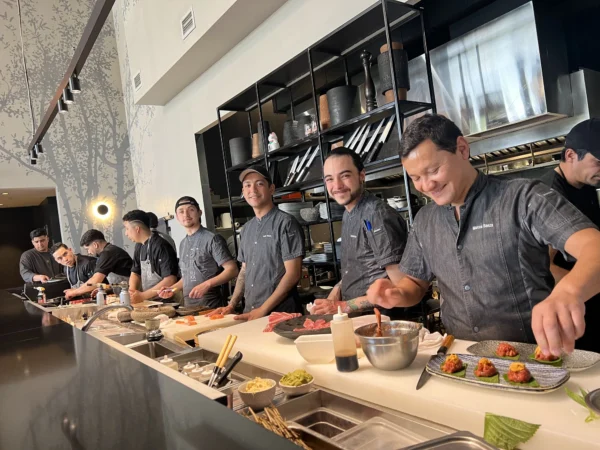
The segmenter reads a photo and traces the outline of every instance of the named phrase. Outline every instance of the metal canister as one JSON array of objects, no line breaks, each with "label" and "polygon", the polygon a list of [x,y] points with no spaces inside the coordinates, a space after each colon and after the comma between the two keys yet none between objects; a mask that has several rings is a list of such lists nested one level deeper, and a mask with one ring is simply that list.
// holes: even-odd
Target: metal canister
[{"label": "metal canister", "polygon": [[130,306],[130,297],[128,289],[121,289],[120,296],[119,294],[120,300],[120,304],[126,306]]}]

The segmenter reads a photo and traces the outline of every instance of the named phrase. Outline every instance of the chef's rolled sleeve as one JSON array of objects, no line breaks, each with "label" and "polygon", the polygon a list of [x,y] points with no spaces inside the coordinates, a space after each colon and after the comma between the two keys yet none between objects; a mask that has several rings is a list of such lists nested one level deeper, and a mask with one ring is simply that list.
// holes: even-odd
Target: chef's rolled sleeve
[{"label": "chef's rolled sleeve", "polygon": [[372,234],[376,253],[378,256],[378,262],[381,269],[400,262],[406,245],[406,228],[404,223],[400,221],[394,211],[388,208],[384,205],[375,211],[372,221]]},{"label": "chef's rolled sleeve", "polygon": [[304,235],[300,226],[296,220],[290,217],[284,224],[283,232],[281,238],[281,252],[283,261],[288,261],[299,257],[303,257],[305,253],[304,244]]},{"label": "chef's rolled sleeve", "polygon": [[211,245],[211,254],[218,266],[223,266],[223,264],[233,259],[230,253],[225,240],[221,235],[215,234],[212,240]]},{"label": "chef's rolled sleeve", "polygon": [[540,182],[534,182],[521,192],[524,197],[520,202],[522,208],[521,215],[524,227],[530,230],[537,241],[542,244],[551,246],[562,253],[566,258],[565,244],[569,237],[581,230],[589,228],[598,229],[595,225],[573,205],[560,194]]},{"label": "chef's rolled sleeve", "polygon": [[406,246],[400,264],[400,270],[404,273],[414,278],[429,282],[433,281],[434,275],[425,258],[421,244],[416,230],[419,224],[415,217],[415,221],[413,229],[409,234]]}]

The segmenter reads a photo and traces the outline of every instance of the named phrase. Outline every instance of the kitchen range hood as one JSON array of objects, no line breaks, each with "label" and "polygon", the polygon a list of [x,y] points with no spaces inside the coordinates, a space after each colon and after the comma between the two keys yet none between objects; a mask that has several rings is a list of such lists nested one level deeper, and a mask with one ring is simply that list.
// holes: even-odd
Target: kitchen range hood
[{"label": "kitchen range hood", "polygon": [[[583,70],[569,75],[565,40],[561,30],[560,22],[529,2],[431,51],[430,54],[437,111],[453,120],[472,144],[472,156],[567,134],[573,125],[591,116],[591,92],[598,92],[600,73]],[[409,68],[411,83],[408,100],[430,102],[424,55],[410,61]]]}]

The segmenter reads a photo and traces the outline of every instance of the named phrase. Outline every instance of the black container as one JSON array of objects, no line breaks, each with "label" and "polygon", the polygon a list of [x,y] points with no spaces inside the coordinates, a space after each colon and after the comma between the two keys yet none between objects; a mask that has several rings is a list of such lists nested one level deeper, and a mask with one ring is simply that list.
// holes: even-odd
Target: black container
[{"label": "black container", "polygon": [[[410,89],[408,65],[408,55],[405,49],[393,49],[394,57],[396,80],[398,89]],[[377,59],[380,81],[380,93],[382,94],[393,89],[389,55],[389,51],[387,51],[378,55]]]},{"label": "black container", "polygon": [[[268,151],[268,137],[271,132],[269,123],[268,121],[258,122],[258,134],[259,150],[261,154],[263,154]],[[265,132],[263,136],[263,131],[262,126],[264,122]]]},{"label": "black container", "polygon": [[244,137],[238,137],[230,139],[229,144],[230,153],[231,159],[231,165],[234,166],[243,163],[251,158],[252,152],[252,148],[251,139]]},{"label": "black container", "polygon": [[344,122],[361,114],[360,101],[360,97],[358,94],[358,88],[355,86],[340,86],[331,89],[326,93],[332,127],[340,123]]},{"label": "black container", "polygon": [[289,144],[296,140],[297,130],[296,131],[297,125],[297,121],[293,120],[288,120],[284,122],[283,129],[283,145]]},{"label": "black container", "polygon": [[297,125],[294,129],[295,133],[295,138],[296,140],[305,138],[308,134],[312,134],[312,129],[307,135],[306,130],[307,124],[310,128],[313,121],[313,117],[309,115],[303,115],[301,116],[297,116]]}]

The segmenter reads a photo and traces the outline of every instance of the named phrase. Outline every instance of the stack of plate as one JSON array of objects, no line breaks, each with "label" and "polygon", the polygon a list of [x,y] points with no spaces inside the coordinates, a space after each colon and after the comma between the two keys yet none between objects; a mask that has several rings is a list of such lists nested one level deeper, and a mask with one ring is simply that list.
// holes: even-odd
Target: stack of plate
[{"label": "stack of plate", "polygon": [[295,217],[298,221],[304,222],[300,214],[300,210],[306,208],[310,208],[313,206],[312,203],[306,202],[292,202],[288,203],[282,203],[278,205],[279,209]]}]

